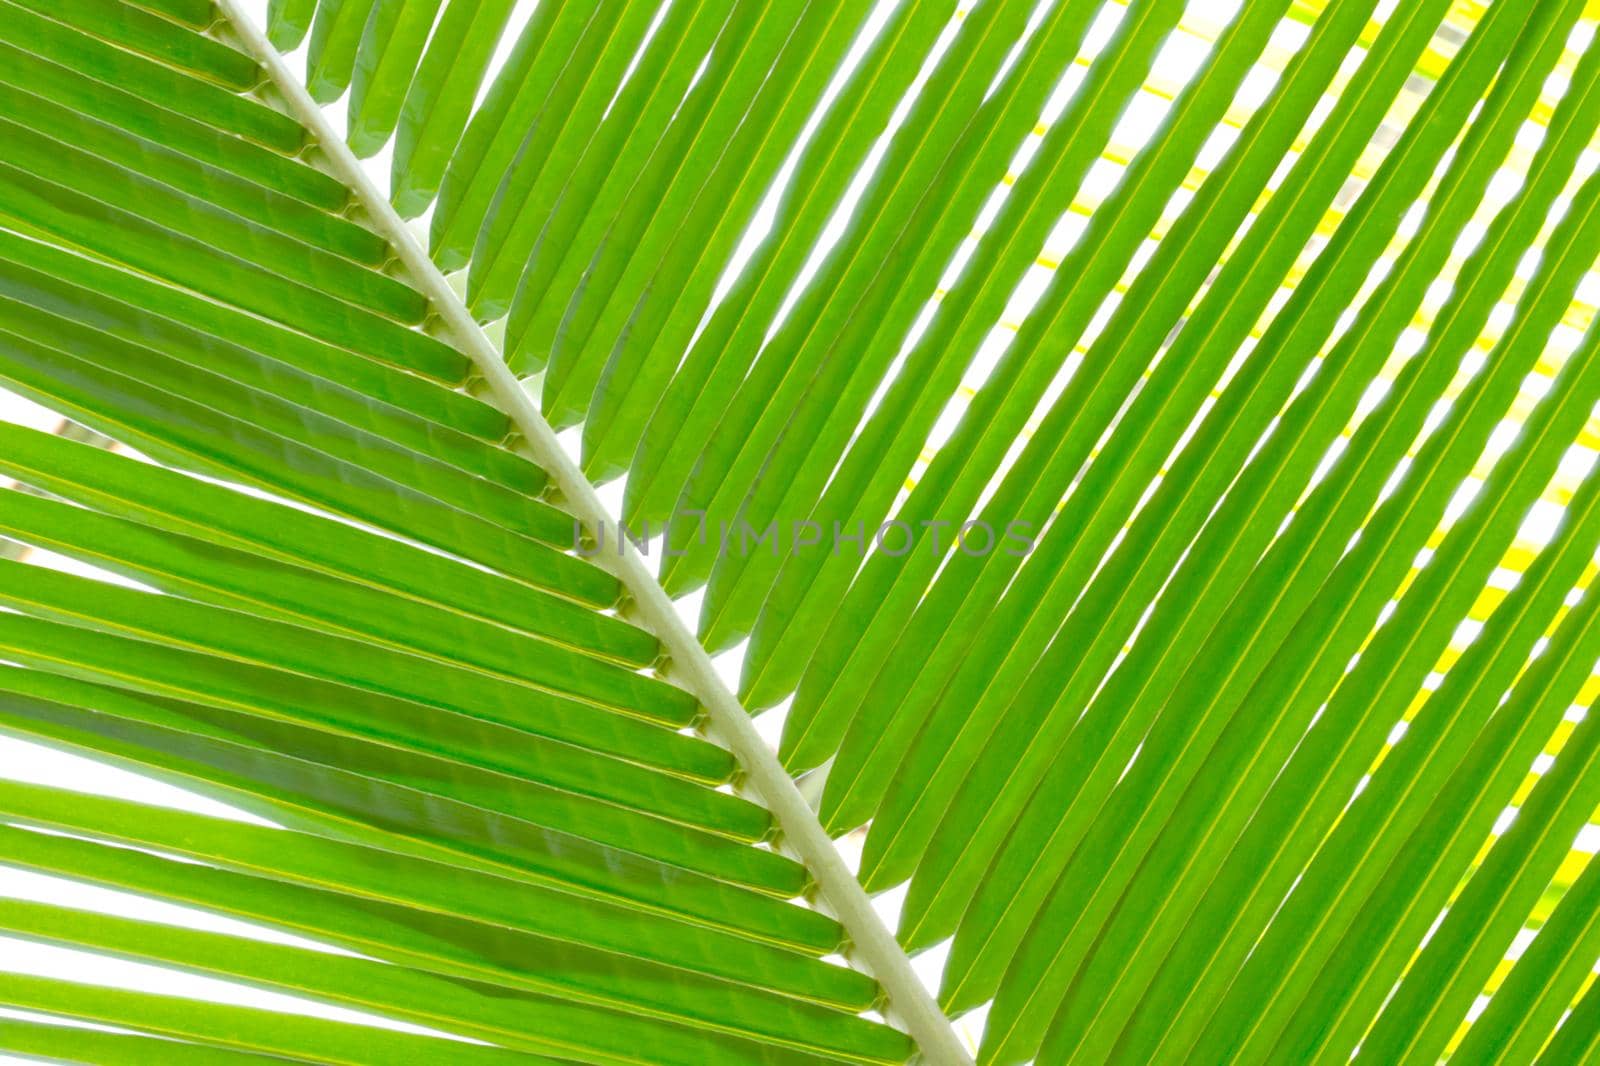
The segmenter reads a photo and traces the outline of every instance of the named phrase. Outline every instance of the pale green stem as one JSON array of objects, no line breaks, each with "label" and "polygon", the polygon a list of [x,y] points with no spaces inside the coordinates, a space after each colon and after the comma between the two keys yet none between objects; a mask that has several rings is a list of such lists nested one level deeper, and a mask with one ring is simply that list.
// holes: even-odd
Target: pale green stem
[{"label": "pale green stem", "polygon": [[445,278],[336,132],[285,62],[235,0],[218,0],[218,5],[242,43],[260,60],[294,116],[313,134],[334,174],[353,190],[377,231],[388,240],[413,280],[430,300],[453,341],[472,361],[493,401],[508,415],[527,444],[529,455],[547,472],[569,511],[603,544],[620,546],[603,552],[633,601],[635,616],[661,640],[670,658],[675,679],[700,700],[709,713],[711,731],[737,758],[747,784],[773,815],[782,833],[782,845],[805,865],[819,889],[822,906],[842,924],[851,940],[849,959],[885,987],[890,1017],[916,1041],[925,1061],[940,1066],[971,1066],[971,1056],[883,922],[796,785],[755,728],[748,712],[719,676],[707,654],[572,457]]}]

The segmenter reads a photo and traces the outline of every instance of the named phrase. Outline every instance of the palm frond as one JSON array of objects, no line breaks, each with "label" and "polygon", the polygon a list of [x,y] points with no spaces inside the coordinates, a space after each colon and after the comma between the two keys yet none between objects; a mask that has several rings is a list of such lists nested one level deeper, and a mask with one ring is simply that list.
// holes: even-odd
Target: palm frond
[{"label": "palm frond", "polygon": [[[111,446],[0,424],[0,536],[22,547],[0,563],[0,731],[185,790],[191,810],[64,782],[0,781],[0,857],[9,868],[212,916],[186,923],[27,898],[0,900],[0,934],[294,998],[188,1000],[43,974],[7,978],[1,1045],[26,1054],[115,1062],[210,1054],[317,1061],[966,1062],[953,1020],[981,1010],[980,1062],[1581,1061],[1599,1033],[1593,867],[1578,844],[1600,800],[1595,743],[1597,442],[1600,53],[1588,0],[1245,0],[701,3],[550,0],[271,0],[259,27],[238,0],[0,0],[0,381]],[[710,656],[739,648],[742,677],[727,684]],[[697,633],[672,601],[700,598]],[[854,868],[829,837],[861,842]]]}]

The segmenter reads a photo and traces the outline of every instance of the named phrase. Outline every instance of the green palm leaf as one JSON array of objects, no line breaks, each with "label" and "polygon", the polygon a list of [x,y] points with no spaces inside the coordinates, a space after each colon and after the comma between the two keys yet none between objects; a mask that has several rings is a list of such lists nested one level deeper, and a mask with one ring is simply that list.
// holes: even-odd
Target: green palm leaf
[{"label": "green palm leaf", "polygon": [[568,0],[0,0],[0,760],[0,1049],[38,1059],[95,1062],[999,1063],[1585,1061],[1598,1039],[1596,873],[1586,828],[1600,802],[1594,723],[1600,366],[1594,273],[1600,253],[1600,45],[1588,0],[1130,0],[623,3]]}]

